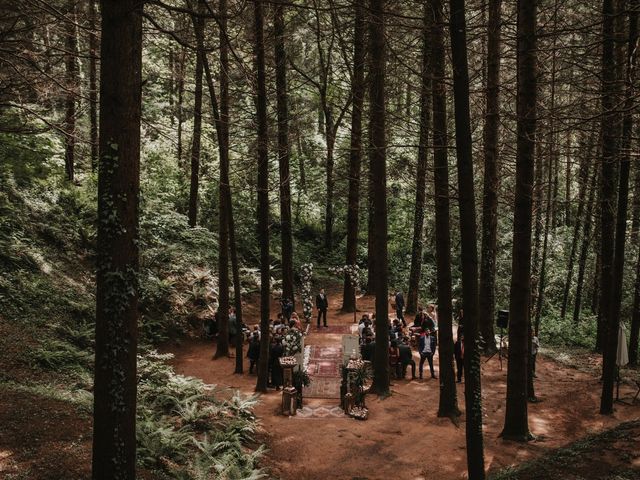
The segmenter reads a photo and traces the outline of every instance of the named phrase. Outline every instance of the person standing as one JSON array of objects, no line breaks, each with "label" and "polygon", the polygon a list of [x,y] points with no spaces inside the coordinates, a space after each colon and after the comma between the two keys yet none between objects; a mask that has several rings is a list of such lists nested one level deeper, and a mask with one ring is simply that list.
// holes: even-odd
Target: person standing
[{"label": "person standing", "polygon": [[532,365],[531,370],[533,378],[537,378],[536,371],[536,361],[537,355],[540,345],[539,338],[535,334],[532,329],[530,329],[531,341],[531,361]]},{"label": "person standing", "polygon": [[423,377],[423,366],[426,359],[429,364],[431,376],[433,379],[437,378],[435,374],[433,363],[434,347],[434,339],[432,335],[431,336],[431,331],[427,329],[423,329],[423,333],[420,337],[419,342],[420,355],[419,374],[420,379],[424,378]]},{"label": "person standing", "polygon": [[319,294],[316,297],[316,307],[318,311],[317,322],[317,327],[320,327],[321,316],[323,320],[323,324],[326,329],[327,325],[327,318],[328,302],[328,298],[325,293],[324,289],[321,289]]},{"label": "person standing", "polygon": [[396,317],[402,322],[403,326],[407,327],[406,326],[406,323],[404,319],[404,311],[405,303],[404,298],[402,293],[399,289],[395,295]]},{"label": "person standing", "polygon": [[253,370],[257,363],[259,359],[260,353],[260,338],[259,331],[255,331],[251,336],[248,349],[247,356],[250,361],[249,374],[253,374]]},{"label": "person standing", "polygon": [[454,355],[456,363],[457,373],[457,382],[461,383],[462,378],[463,374],[464,352],[464,334],[459,330],[456,341],[454,345]]},{"label": "person standing", "polygon": [[407,366],[411,366],[412,375],[412,379],[416,379],[416,365],[413,359],[411,348],[409,345],[409,337],[404,337],[401,344],[398,346],[399,352],[399,358],[401,366],[402,372],[401,371],[403,380],[406,375]]}]

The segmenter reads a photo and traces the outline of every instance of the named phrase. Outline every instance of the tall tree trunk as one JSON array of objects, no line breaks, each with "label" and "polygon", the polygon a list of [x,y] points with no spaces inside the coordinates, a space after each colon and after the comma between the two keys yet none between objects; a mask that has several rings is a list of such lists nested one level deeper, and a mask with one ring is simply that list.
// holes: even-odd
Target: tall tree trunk
[{"label": "tall tree trunk", "polygon": [[[334,153],[337,127],[334,123],[333,113],[330,106],[327,106],[325,113],[325,136],[327,148],[326,167],[326,189],[325,212],[325,250],[330,251],[333,246],[333,201],[335,181],[333,177],[334,161]],[[322,104],[327,104],[326,98]]]},{"label": "tall tree trunk", "polygon": [[[349,160],[349,184],[347,218],[347,231],[346,264],[351,265],[356,264],[358,247],[360,183],[362,156],[362,113],[365,91],[365,31],[366,27],[365,16],[365,0],[355,0],[354,47],[354,67],[351,93],[353,100],[351,123],[350,155]],[[347,312],[352,312],[356,311],[355,296],[356,292],[349,278],[344,279],[342,311]]]},{"label": "tall tree trunk", "polygon": [[[188,222],[191,227],[195,227],[197,223],[198,201],[199,179],[201,148],[202,116],[203,74],[203,66],[204,44],[196,50],[195,83],[194,99],[193,132],[191,155],[190,186],[188,216]],[[200,16],[194,16],[192,20],[196,37],[203,38],[205,25],[204,17]],[[198,10],[202,11],[202,3],[198,1]],[[221,204],[221,214],[223,216]]]},{"label": "tall tree trunk", "polygon": [[377,277],[375,293],[376,297],[376,355],[374,361],[373,389],[379,395],[389,395],[390,371],[388,353],[389,340],[388,317],[388,270],[387,227],[386,174],[385,90],[385,59],[386,55],[384,14],[385,0],[370,0],[369,52],[370,62],[370,87],[369,91],[370,111],[369,134],[369,156],[371,179],[373,189],[373,244],[376,261],[376,271]]},{"label": "tall tree trunk", "polygon": [[573,319],[574,323],[578,323],[580,319],[581,307],[585,272],[592,235],[591,234],[591,229],[593,221],[593,207],[595,199],[595,193],[597,189],[598,172],[597,166],[591,174],[589,196],[587,202],[586,212],[584,218],[584,224],[582,236],[582,243],[578,267],[578,275],[576,285]]},{"label": "tall tree trunk", "polygon": [[257,182],[258,198],[258,235],[260,246],[260,269],[261,273],[260,302],[260,319],[261,341],[256,392],[267,392],[269,351],[270,341],[269,337],[270,293],[269,229],[269,184],[267,96],[265,73],[264,25],[263,0],[256,0],[254,9],[255,19],[255,46],[257,85],[256,95],[258,136],[257,135],[258,165],[258,178]]},{"label": "tall tree trunk", "polygon": [[[558,184],[556,141],[555,121],[557,62],[557,36],[554,36],[552,42],[551,76],[550,80],[551,88],[550,103],[549,107],[550,113],[548,160],[547,175],[546,208],[543,238],[543,244],[536,284],[535,327],[535,333],[538,333],[544,301],[544,296],[546,285],[546,275],[547,255],[550,230],[557,225],[556,220],[556,207]],[[557,27],[559,4],[558,0],[554,0],[552,18],[553,29]]]},{"label": "tall tree trunk", "polygon": [[499,176],[498,142],[500,117],[499,112],[500,64],[501,22],[501,0],[489,0],[489,13],[487,47],[487,68],[486,113],[484,127],[484,186],[482,210],[482,238],[479,295],[479,318],[481,335],[484,349],[487,353],[493,353],[495,349],[494,327],[495,309],[495,282],[497,238],[497,227]]},{"label": "tall tree trunk", "polygon": [[[629,364],[633,366],[638,366],[638,349],[640,329],[640,246],[637,251],[636,270],[635,275],[633,308],[630,333],[629,354]],[[635,164],[633,209],[630,245],[637,245],[640,228],[640,165]]]},{"label": "tall tree trunk", "polygon": [[[464,310],[465,348],[464,364],[467,462],[469,478],[480,480],[485,479],[483,444],[480,356],[478,346],[478,257],[476,237],[476,218],[469,99],[469,77],[467,56],[465,0],[450,0],[450,30],[452,57],[454,93],[460,224],[463,306]],[[441,16],[435,24],[441,25],[442,20]],[[438,14],[442,15],[441,8],[437,8]]]},{"label": "tall tree trunk", "polygon": [[90,130],[90,135],[91,167],[93,172],[97,168],[99,147],[97,114],[98,100],[97,73],[97,68],[98,44],[96,20],[96,8],[95,0],[88,0],[89,34],[89,108]]},{"label": "tall tree trunk", "polygon": [[634,289],[634,298],[630,332],[629,355],[629,364],[632,366],[638,366],[638,355],[640,326],[640,248],[637,254]]},{"label": "tall tree trunk", "polygon": [[136,0],[101,0],[102,30],[101,44],[100,103],[100,156],[98,180],[98,223],[94,403],[92,480],[136,479],[136,374],[138,299],[137,276],[139,263],[138,246],[138,220],[142,67],[142,4]]},{"label": "tall tree trunk", "polygon": [[[440,388],[438,416],[455,417],[460,414],[457,403],[457,395],[453,365],[452,301],[449,180],[446,89],[446,53],[444,43],[444,31],[442,19],[442,1],[425,3],[424,20],[424,27],[423,93],[432,86],[433,116],[435,218],[435,233],[437,268],[437,294],[439,330]],[[422,108],[428,108],[428,100],[422,99]],[[432,55],[432,66],[429,61],[428,54]],[[421,145],[426,150],[426,140]],[[427,46],[431,44],[431,53]],[[423,116],[422,121],[429,120]]]},{"label": "tall tree trunk", "polygon": [[[616,162],[617,154],[615,129],[611,127],[616,124],[615,99],[615,83],[616,79],[614,49],[614,26],[615,12],[612,0],[603,0],[602,9],[603,24],[602,29],[602,108],[601,138],[602,144],[602,155],[600,181],[600,291],[598,333],[596,341],[596,349],[601,350],[604,345],[605,333],[605,327],[611,323],[610,319],[612,300],[612,278],[614,247],[615,210]],[[600,413],[610,413],[612,406],[601,404]]]},{"label": "tall tree trunk", "polygon": [[[431,53],[433,16],[428,3],[425,3],[424,9],[421,84],[420,109],[420,128],[417,164],[413,235],[411,254],[411,261],[406,313],[412,314],[417,311],[419,299],[419,290],[423,252],[424,238],[424,214],[426,194],[426,180],[429,146],[429,130],[431,102],[431,74],[432,76]],[[448,196],[447,198],[447,224],[448,222]],[[446,160],[447,153],[445,147],[444,154]],[[444,271],[442,276],[446,276]]]},{"label": "tall tree trunk", "polygon": [[66,51],[64,56],[65,60],[66,93],[65,104],[65,133],[64,137],[65,149],[65,170],[68,181],[74,181],[75,177],[75,154],[76,132],[76,101],[78,76],[77,53],[76,14],[76,0],[67,0],[67,8],[65,24],[65,45]]},{"label": "tall tree trunk", "polygon": [[177,118],[178,122],[177,129],[177,163],[181,170],[183,166],[183,138],[184,108],[184,79],[185,71],[186,49],[183,45],[179,58],[177,86]]},{"label": "tall tree trunk", "polygon": [[569,256],[566,280],[563,294],[563,298],[561,308],[561,318],[565,318],[568,306],[569,294],[573,278],[574,264],[580,238],[581,226],[589,175],[591,151],[593,145],[589,145],[585,153],[586,157],[581,163],[580,176],[580,182],[578,198],[578,208],[573,230],[573,234]]},{"label": "tall tree trunk", "polygon": [[280,186],[281,239],[282,245],[281,253],[283,297],[295,302],[293,279],[293,247],[291,213],[291,197],[289,163],[290,157],[289,134],[289,121],[286,72],[287,64],[285,44],[284,6],[279,2],[275,5],[274,19],[277,110],[278,134],[278,151]]},{"label": "tall tree trunk", "polygon": [[[629,12],[629,34],[627,56],[626,87],[620,156],[616,229],[615,236],[615,246],[612,270],[611,305],[607,325],[603,357],[603,385],[600,411],[604,414],[613,414],[613,400],[619,327],[623,284],[629,185],[631,136],[633,128],[634,89],[633,84],[635,61],[635,51],[637,47],[638,35],[638,23],[637,0],[631,0]],[[617,12],[619,16],[623,12]]]},{"label": "tall tree trunk", "polygon": [[367,293],[375,293],[377,287],[376,286],[378,279],[377,266],[377,260],[375,256],[374,238],[375,234],[374,229],[373,213],[374,207],[374,193],[373,182],[370,167],[367,178],[368,182],[367,200],[368,204],[368,222],[367,227],[368,231],[367,248],[367,285],[366,289]]},{"label": "tall tree trunk", "polygon": [[529,430],[528,419],[528,374],[530,354],[530,312],[529,305],[531,286],[532,222],[532,188],[534,180],[536,118],[537,75],[536,32],[537,0],[518,0],[517,39],[517,144],[515,199],[512,258],[512,274],[510,291],[509,350],[508,362],[505,424],[502,433],[503,438],[520,441],[527,441],[532,438]]},{"label": "tall tree trunk", "polygon": [[[230,123],[229,108],[229,51],[227,29],[227,18],[228,4],[227,0],[219,0],[220,50],[220,127],[219,133],[222,140],[218,140],[219,146],[225,152],[219,157],[225,160],[226,167],[225,174],[221,176],[221,183],[225,188],[229,241],[229,251],[231,259],[233,281],[234,301],[238,331],[240,333],[243,322],[241,288],[235,231],[235,226],[229,172],[229,128]],[[238,334],[236,338],[235,347],[236,352],[234,373],[243,374],[243,350],[244,338],[242,334]]]},{"label": "tall tree trunk", "polygon": [[570,227],[571,223],[571,181],[572,173],[571,162],[572,140],[572,136],[567,133],[566,140],[567,138],[566,152],[565,175],[565,200],[564,204],[565,208],[565,225]]}]

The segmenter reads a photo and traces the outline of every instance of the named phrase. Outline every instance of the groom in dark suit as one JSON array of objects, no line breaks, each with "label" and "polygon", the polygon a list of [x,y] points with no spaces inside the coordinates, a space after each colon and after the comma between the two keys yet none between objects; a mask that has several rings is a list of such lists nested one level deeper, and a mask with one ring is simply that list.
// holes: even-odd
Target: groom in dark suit
[{"label": "groom in dark suit", "polygon": [[327,318],[328,302],[328,298],[325,293],[324,289],[321,289],[319,294],[316,297],[316,307],[318,311],[317,322],[317,327],[320,328],[320,324],[321,316],[323,319],[323,324],[326,329],[327,325]]}]

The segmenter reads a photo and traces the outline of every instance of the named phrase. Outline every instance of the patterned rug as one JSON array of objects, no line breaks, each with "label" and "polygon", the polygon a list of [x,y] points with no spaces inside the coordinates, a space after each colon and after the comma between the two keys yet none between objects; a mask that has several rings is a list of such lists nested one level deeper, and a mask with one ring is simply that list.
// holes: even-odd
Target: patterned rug
[{"label": "patterned rug", "polygon": [[347,334],[351,333],[351,329],[350,325],[330,325],[327,327],[322,327],[318,328],[316,324],[312,323],[310,327],[309,332],[315,334],[315,333],[326,334]]},{"label": "patterned rug", "polygon": [[314,419],[312,418],[322,419],[330,417],[337,418],[349,418],[339,406],[329,407],[322,406],[318,407],[311,407],[305,406],[301,409],[298,409],[296,416],[292,418]]},{"label": "patterned rug", "polygon": [[341,378],[340,367],[342,359],[342,347],[320,346],[311,345],[308,357],[307,371],[311,379],[311,385],[305,388],[303,395],[310,398],[339,399]]}]

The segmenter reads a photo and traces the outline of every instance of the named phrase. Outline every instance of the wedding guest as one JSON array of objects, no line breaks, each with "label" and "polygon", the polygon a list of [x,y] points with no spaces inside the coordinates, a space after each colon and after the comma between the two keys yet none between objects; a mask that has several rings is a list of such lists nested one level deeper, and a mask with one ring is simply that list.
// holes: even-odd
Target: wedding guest
[{"label": "wedding guest", "polygon": [[327,312],[329,304],[327,295],[325,293],[324,289],[321,289],[319,294],[316,297],[316,307],[318,311],[317,322],[317,327],[320,328],[320,324],[321,316],[323,320],[323,324],[326,329],[327,325]]},{"label": "wedding guest", "polygon": [[421,380],[423,377],[423,366],[426,359],[428,361],[431,375],[432,378],[437,378],[434,371],[433,362],[433,357],[435,350],[435,343],[434,338],[429,329],[423,328],[423,331],[420,337],[419,342],[420,361],[419,368],[419,376]]},{"label": "wedding guest", "polygon": [[395,373],[396,378],[400,378],[400,371],[401,369],[399,359],[399,352],[398,345],[396,340],[392,340],[389,347],[389,362],[391,369],[391,371]]},{"label": "wedding guest", "polygon": [[254,333],[252,333],[247,354],[250,361],[249,374],[252,374],[254,368],[257,364],[260,354],[260,337],[258,331],[254,331]]},{"label": "wedding guest", "polygon": [[460,330],[458,333],[457,339],[454,345],[454,355],[456,364],[457,374],[457,382],[460,384],[463,376],[464,352],[464,335]]},{"label": "wedding guest", "polygon": [[361,350],[362,360],[373,362],[375,357],[375,344],[370,336],[365,338],[365,342]]},{"label": "wedding guest", "polygon": [[282,344],[281,337],[275,337],[274,341],[271,345],[269,358],[271,365],[271,380],[272,386],[276,388],[276,390],[280,390],[283,384],[283,371],[281,366],[279,360],[284,354],[284,350]]},{"label": "wedding guest", "polygon": [[404,337],[401,344],[398,346],[399,354],[399,360],[401,365],[402,373],[402,378],[404,379],[406,375],[407,366],[411,365],[412,375],[412,379],[416,379],[416,364],[413,358],[411,348],[409,345],[409,337]]},{"label": "wedding guest", "polygon": [[406,323],[404,319],[404,311],[405,303],[404,298],[402,293],[399,289],[395,295],[395,301],[396,315],[401,321],[404,327],[405,325],[406,327]]}]

